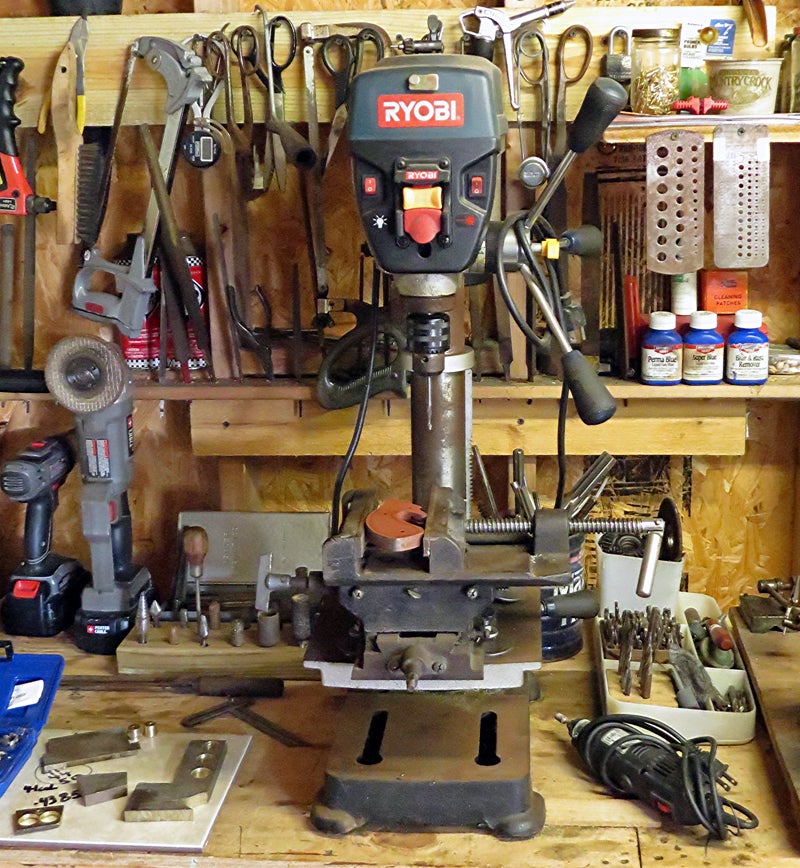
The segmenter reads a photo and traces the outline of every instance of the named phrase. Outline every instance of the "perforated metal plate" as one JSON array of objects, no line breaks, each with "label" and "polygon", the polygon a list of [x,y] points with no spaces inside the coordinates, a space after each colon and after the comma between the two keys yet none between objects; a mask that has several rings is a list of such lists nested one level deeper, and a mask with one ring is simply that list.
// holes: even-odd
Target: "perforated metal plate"
[{"label": "perforated metal plate", "polygon": [[751,125],[725,124],[715,128],[713,144],[714,212],[714,261],[718,268],[764,267],[769,261],[769,223],[770,145],[767,125]]},{"label": "perforated metal plate", "polygon": [[668,130],[646,137],[646,174],[647,204],[646,211],[647,267],[654,272],[664,274],[680,274],[703,268],[704,230],[704,155],[702,135],[684,130]]}]

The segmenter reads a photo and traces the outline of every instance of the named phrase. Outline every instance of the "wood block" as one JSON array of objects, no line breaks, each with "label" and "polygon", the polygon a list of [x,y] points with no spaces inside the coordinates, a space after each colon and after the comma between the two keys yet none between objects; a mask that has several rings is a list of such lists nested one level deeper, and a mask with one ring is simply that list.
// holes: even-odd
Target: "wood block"
[{"label": "wood block", "polygon": [[265,648],[258,646],[255,627],[246,630],[244,645],[233,647],[229,642],[230,626],[224,623],[220,631],[210,631],[207,647],[201,647],[194,624],[190,625],[180,631],[180,642],[174,646],[168,642],[169,624],[149,628],[147,644],[138,644],[134,631],[126,637],[117,649],[117,666],[120,674],[152,675],[160,678],[188,674],[215,674],[228,673],[239,676],[247,675],[282,678],[289,680],[317,680],[317,671],[305,669],[302,664],[304,650],[297,646],[283,643],[275,647]]}]

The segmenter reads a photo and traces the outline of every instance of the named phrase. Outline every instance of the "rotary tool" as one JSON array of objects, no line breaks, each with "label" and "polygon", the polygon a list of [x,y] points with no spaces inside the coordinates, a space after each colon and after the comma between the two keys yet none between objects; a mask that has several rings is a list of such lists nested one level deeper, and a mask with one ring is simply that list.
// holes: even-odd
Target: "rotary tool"
[{"label": "rotary tool", "polygon": [[744,807],[721,796],[718,787],[727,791],[737,782],[727,773],[728,766],[716,758],[716,741],[708,736],[686,739],[669,726],[651,718],[626,714],[606,715],[593,719],[570,719],[559,713],[555,718],[567,726],[573,743],[590,770],[615,796],[640,799],[680,825],[702,825],[712,835],[721,840],[726,839],[728,828],[753,829],[759,824],[756,815]]}]

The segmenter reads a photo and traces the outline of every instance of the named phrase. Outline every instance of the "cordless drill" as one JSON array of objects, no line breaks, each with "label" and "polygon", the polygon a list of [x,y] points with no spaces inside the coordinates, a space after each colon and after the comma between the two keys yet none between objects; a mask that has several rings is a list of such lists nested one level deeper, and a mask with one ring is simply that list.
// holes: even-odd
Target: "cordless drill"
[{"label": "cordless drill", "polygon": [[0,479],[0,488],[11,500],[27,504],[24,534],[24,556],[19,568],[10,576],[8,591],[0,607],[6,632],[13,635],[52,636],[70,626],[80,601],[80,594],[89,576],[78,561],[51,552],[53,516],[58,503],[58,492],[75,464],[74,452],[67,437],[57,436],[36,441],[4,465]]}]

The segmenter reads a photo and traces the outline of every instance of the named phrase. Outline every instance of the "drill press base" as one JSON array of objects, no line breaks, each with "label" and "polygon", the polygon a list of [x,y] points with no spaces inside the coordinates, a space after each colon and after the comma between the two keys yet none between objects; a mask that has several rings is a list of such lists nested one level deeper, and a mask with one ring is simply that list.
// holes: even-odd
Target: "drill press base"
[{"label": "drill press base", "polygon": [[527,839],[539,832],[545,822],[544,799],[530,789],[529,692],[521,691],[406,694],[391,692],[349,692],[341,712],[338,732],[327,764],[325,784],[311,813],[312,823],[323,832],[344,834],[365,826],[384,828],[456,827],[488,829],[500,838]]}]

